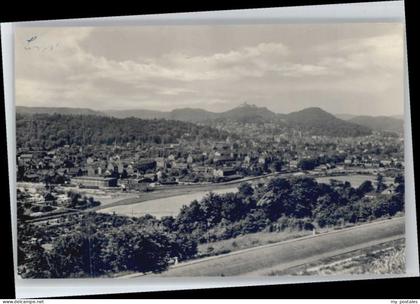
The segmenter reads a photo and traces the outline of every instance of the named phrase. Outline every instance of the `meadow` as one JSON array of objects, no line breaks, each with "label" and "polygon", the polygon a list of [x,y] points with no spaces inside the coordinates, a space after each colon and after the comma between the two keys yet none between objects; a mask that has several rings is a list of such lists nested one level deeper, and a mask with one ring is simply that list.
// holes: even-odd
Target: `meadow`
[{"label": "meadow", "polygon": [[[200,200],[210,192],[208,191],[199,191],[193,193],[150,200],[134,204],[120,205],[99,210],[97,211],[104,213],[139,217],[148,214],[152,215],[158,218],[165,216],[176,216],[184,205],[189,205],[194,200]],[[224,189],[218,189],[212,190],[213,193],[222,194],[233,192],[237,192],[238,188],[228,188]]]},{"label": "meadow", "polygon": [[[376,176],[374,175],[365,175],[360,174],[356,175],[349,175],[335,176],[319,177],[315,179],[319,183],[325,183],[329,184],[331,179],[340,181],[344,182],[346,181],[350,182],[351,186],[355,188],[359,187],[363,182],[367,180],[371,181],[374,186],[376,185]],[[392,178],[384,177],[384,183],[388,185],[392,183],[393,179]]]}]

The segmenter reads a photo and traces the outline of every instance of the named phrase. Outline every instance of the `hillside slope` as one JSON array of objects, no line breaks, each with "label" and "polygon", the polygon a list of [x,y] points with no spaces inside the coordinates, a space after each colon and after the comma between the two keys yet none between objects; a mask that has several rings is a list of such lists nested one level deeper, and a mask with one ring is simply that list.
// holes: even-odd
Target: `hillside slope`
[{"label": "hillside slope", "polygon": [[404,120],[391,117],[383,116],[357,116],[350,119],[349,122],[355,123],[372,129],[376,131],[384,131],[402,133],[404,129]]},{"label": "hillside slope", "polygon": [[16,118],[16,137],[17,147],[38,147],[45,149],[75,144],[79,145],[100,144],[111,144],[115,143],[122,144],[133,142],[157,144],[166,143],[173,143],[182,138],[193,140],[196,139],[203,139],[225,140],[228,135],[227,132],[217,130],[208,126],[200,126],[186,122],[169,120],[144,120],[136,118],[130,118],[120,119],[101,116],[88,115],[34,114],[30,115],[17,113]]},{"label": "hillside slope", "polygon": [[288,114],[285,119],[290,127],[303,130],[315,135],[319,135],[343,137],[362,136],[371,134],[370,128],[340,119],[320,108],[313,107]]}]

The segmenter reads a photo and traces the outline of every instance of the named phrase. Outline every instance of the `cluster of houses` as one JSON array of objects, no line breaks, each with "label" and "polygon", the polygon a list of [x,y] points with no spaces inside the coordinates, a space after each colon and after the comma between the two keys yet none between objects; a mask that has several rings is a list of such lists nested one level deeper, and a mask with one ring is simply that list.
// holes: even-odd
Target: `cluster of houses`
[{"label": "cluster of houses", "polygon": [[243,137],[240,141],[229,138],[221,142],[212,142],[205,139],[193,142],[184,140],[170,144],[139,144],[88,146],[84,147],[72,146],[60,147],[50,151],[18,149],[17,160],[17,173],[18,181],[61,183],[70,183],[85,187],[113,187],[119,185],[126,188],[146,188],[152,184],[198,183],[228,181],[251,175],[260,175],[267,172],[284,171],[295,172],[301,170],[300,161],[307,159],[319,159],[314,171],[323,172],[333,168],[344,170],[349,167],[376,168],[380,167],[403,168],[403,154],[400,139],[386,138],[377,134],[359,140],[354,138],[334,138],[319,136],[305,136],[299,133],[293,134],[280,134]]}]

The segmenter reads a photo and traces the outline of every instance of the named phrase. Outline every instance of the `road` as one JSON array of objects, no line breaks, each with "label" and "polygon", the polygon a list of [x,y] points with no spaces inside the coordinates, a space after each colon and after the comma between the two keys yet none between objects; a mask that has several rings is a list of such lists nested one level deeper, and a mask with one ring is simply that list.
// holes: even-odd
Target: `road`
[{"label": "road", "polygon": [[[311,262],[324,258],[357,250],[400,238],[404,238],[405,224],[405,217],[401,217],[392,219],[385,220],[321,234],[247,249],[226,254],[183,263],[173,266],[165,272],[160,274],[153,274],[153,276],[212,276],[261,275],[267,274],[274,266],[276,270],[281,270]],[[131,278],[137,275],[130,275]]]}]

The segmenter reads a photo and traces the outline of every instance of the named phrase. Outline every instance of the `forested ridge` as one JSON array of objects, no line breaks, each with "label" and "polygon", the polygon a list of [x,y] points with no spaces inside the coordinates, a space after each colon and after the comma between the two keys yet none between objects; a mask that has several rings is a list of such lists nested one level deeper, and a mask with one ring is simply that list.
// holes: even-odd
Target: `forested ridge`
[{"label": "forested ridge", "polygon": [[132,110],[100,112],[88,109],[56,108],[17,108],[17,116],[24,115],[34,115],[34,118],[38,118],[42,115],[48,114],[53,115],[67,115],[80,118],[82,116],[95,117],[95,121],[105,118],[134,119],[146,119],[146,121],[157,120],[161,121],[165,119],[169,121],[174,120],[189,123],[199,123],[211,126],[227,122],[234,122],[243,124],[250,123],[273,123],[279,127],[284,128],[285,127],[306,132],[312,135],[317,135],[337,137],[354,137],[370,135],[372,130],[385,131],[390,129],[384,127],[395,121],[398,123],[402,121],[387,117],[373,117],[366,122],[365,120],[360,121],[356,119],[347,121],[338,118],[320,108],[313,107],[294,112],[287,114],[277,114],[264,107],[258,107],[254,105],[243,104],[230,110],[218,113],[196,108],[187,108],[175,109],[169,112],[142,110]]},{"label": "forested ridge", "polygon": [[207,126],[199,126],[192,123],[172,120],[158,119],[147,120],[135,118],[128,118],[122,119],[90,115],[32,114],[16,114],[16,133],[17,147],[39,147],[45,149],[55,148],[60,146],[76,144],[81,146],[91,144],[122,144],[130,142],[149,143],[174,143],[184,136],[190,139],[201,138],[217,140],[223,140],[228,136],[227,132],[220,131]]}]

